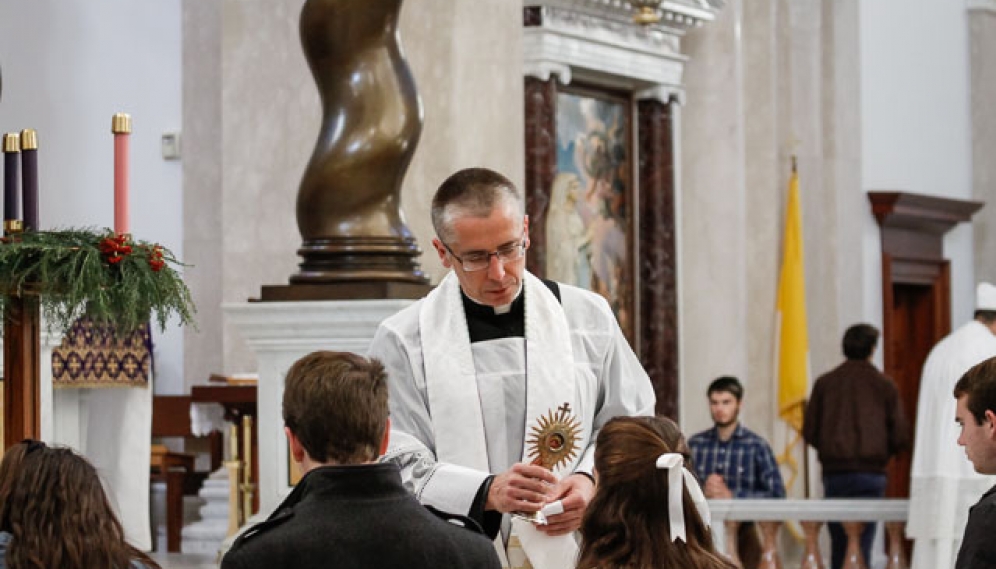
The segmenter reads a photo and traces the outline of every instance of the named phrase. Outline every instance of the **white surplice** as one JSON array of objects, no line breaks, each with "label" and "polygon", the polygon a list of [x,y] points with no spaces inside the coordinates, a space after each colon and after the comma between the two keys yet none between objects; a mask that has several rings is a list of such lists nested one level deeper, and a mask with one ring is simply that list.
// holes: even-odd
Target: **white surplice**
[{"label": "white surplice", "polygon": [[[653,415],[655,398],[649,379],[622,334],[607,302],[594,293],[560,283],[561,303],[538,278],[524,274],[525,314],[525,339],[471,344],[458,281],[451,272],[428,296],[381,323],[368,354],[383,361],[389,376],[392,430],[387,459],[399,463],[405,484],[422,503],[450,512],[468,516],[479,488],[489,475],[505,471],[511,463],[527,460],[526,438],[537,421],[567,403],[581,425],[580,450],[572,461],[554,471],[560,478],[572,472],[592,472],[594,443],[599,427],[616,415]],[[525,382],[524,415],[501,382]],[[522,428],[508,428],[516,417],[524,417]],[[510,418],[490,411],[503,405]],[[503,366],[508,375],[495,382]],[[524,357],[516,357],[516,345],[520,346]]]},{"label": "white surplice", "polygon": [[942,340],[931,350],[923,369],[918,400],[915,447],[913,453],[907,536],[915,540],[912,569],[936,569],[953,567],[965,526],[969,509],[996,481],[996,477],[977,474],[958,443],[959,428],[955,420],[956,401],[953,396],[954,386],[964,373],[976,364],[996,355],[996,336],[985,326],[973,319]]}]

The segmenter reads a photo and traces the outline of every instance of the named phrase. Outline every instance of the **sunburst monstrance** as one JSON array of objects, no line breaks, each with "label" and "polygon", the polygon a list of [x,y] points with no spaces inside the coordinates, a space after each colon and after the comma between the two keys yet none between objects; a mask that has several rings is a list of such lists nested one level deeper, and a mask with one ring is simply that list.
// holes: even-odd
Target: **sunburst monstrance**
[{"label": "sunburst monstrance", "polygon": [[570,404],[565,402],[562,406],[558,407],[556,411],[550,410],[545,416],[541,416],[531,430],[531,435],[527,442],[529,446],[529,458],[533,459],[532,464],[536,464],[551,470],[570,461],[576,456],[578,448],[578,440],[581,430],[581,423],[571,412]]}]

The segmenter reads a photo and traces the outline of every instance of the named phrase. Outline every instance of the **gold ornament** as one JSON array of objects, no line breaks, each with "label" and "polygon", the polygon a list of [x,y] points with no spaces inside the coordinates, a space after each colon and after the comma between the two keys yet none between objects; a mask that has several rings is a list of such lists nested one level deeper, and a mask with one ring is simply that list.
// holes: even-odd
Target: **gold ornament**
[{"label": "gold ornament", "polygon": [[545,415],[538,418],[538,424],[532,427],[531,436],[527,441],[529,448],[529,458],[533,459],[532,464],[540,465],[550,470],[567,463],[576,456],[578,448],[577,443],[581,429],[581,425],[578,419],[572,415],[569,403],[564,403],[555,413],[551,410]]}]

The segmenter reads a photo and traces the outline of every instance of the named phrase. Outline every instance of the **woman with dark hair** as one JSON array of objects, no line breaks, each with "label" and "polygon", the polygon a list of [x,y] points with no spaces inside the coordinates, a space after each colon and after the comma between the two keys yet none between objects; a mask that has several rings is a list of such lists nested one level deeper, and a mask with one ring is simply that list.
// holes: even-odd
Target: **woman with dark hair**
[{"label": "woman with dark hair", "polygon": [[27,440],[10,448],[0,464],[0,569],[159,569],[158,565],[146,555],[125,542],[123,529],[112,510],[95,469],[86,459],[67,448],[52,448],[41,442]]},{"label": "woman with dark hair", "polygon": [[21,465],[30,445],[42,445],[43,443],[32,441],[24,441],[20,444],[14,445],[8,449],[0,463],[0,509],[2,509],[12,491],[12,487],[16,480],[20,471]]},{"label": "woman with dark hair", "polygon": [[716,552],[708,525],[710,515],[696,479],[683,465],[690,462],[689,452],[679,428],[670,419],[655,417],[620,417],[609,421],[599,432],[595,452],[596,493],[588,507],[580,529],[583,539],[578,569],[734,569],[734,565]]}]

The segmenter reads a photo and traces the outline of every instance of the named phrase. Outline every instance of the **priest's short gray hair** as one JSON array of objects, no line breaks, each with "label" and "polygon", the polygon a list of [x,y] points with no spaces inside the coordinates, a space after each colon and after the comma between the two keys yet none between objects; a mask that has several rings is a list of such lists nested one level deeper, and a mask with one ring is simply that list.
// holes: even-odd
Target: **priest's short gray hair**
[{"label": "priest's short gray hair", "polygon": [[454,173],[441,184],[433,197],[431,209],[431,219],[437,236],[445,242],[453,241],[452,223],[455,218],[465,216],[488,217],[496,207],[507,207],[511,216],[525,217],[525,206],[522,193],[508,178],[497,172],[486,168],[467,168]]}]

